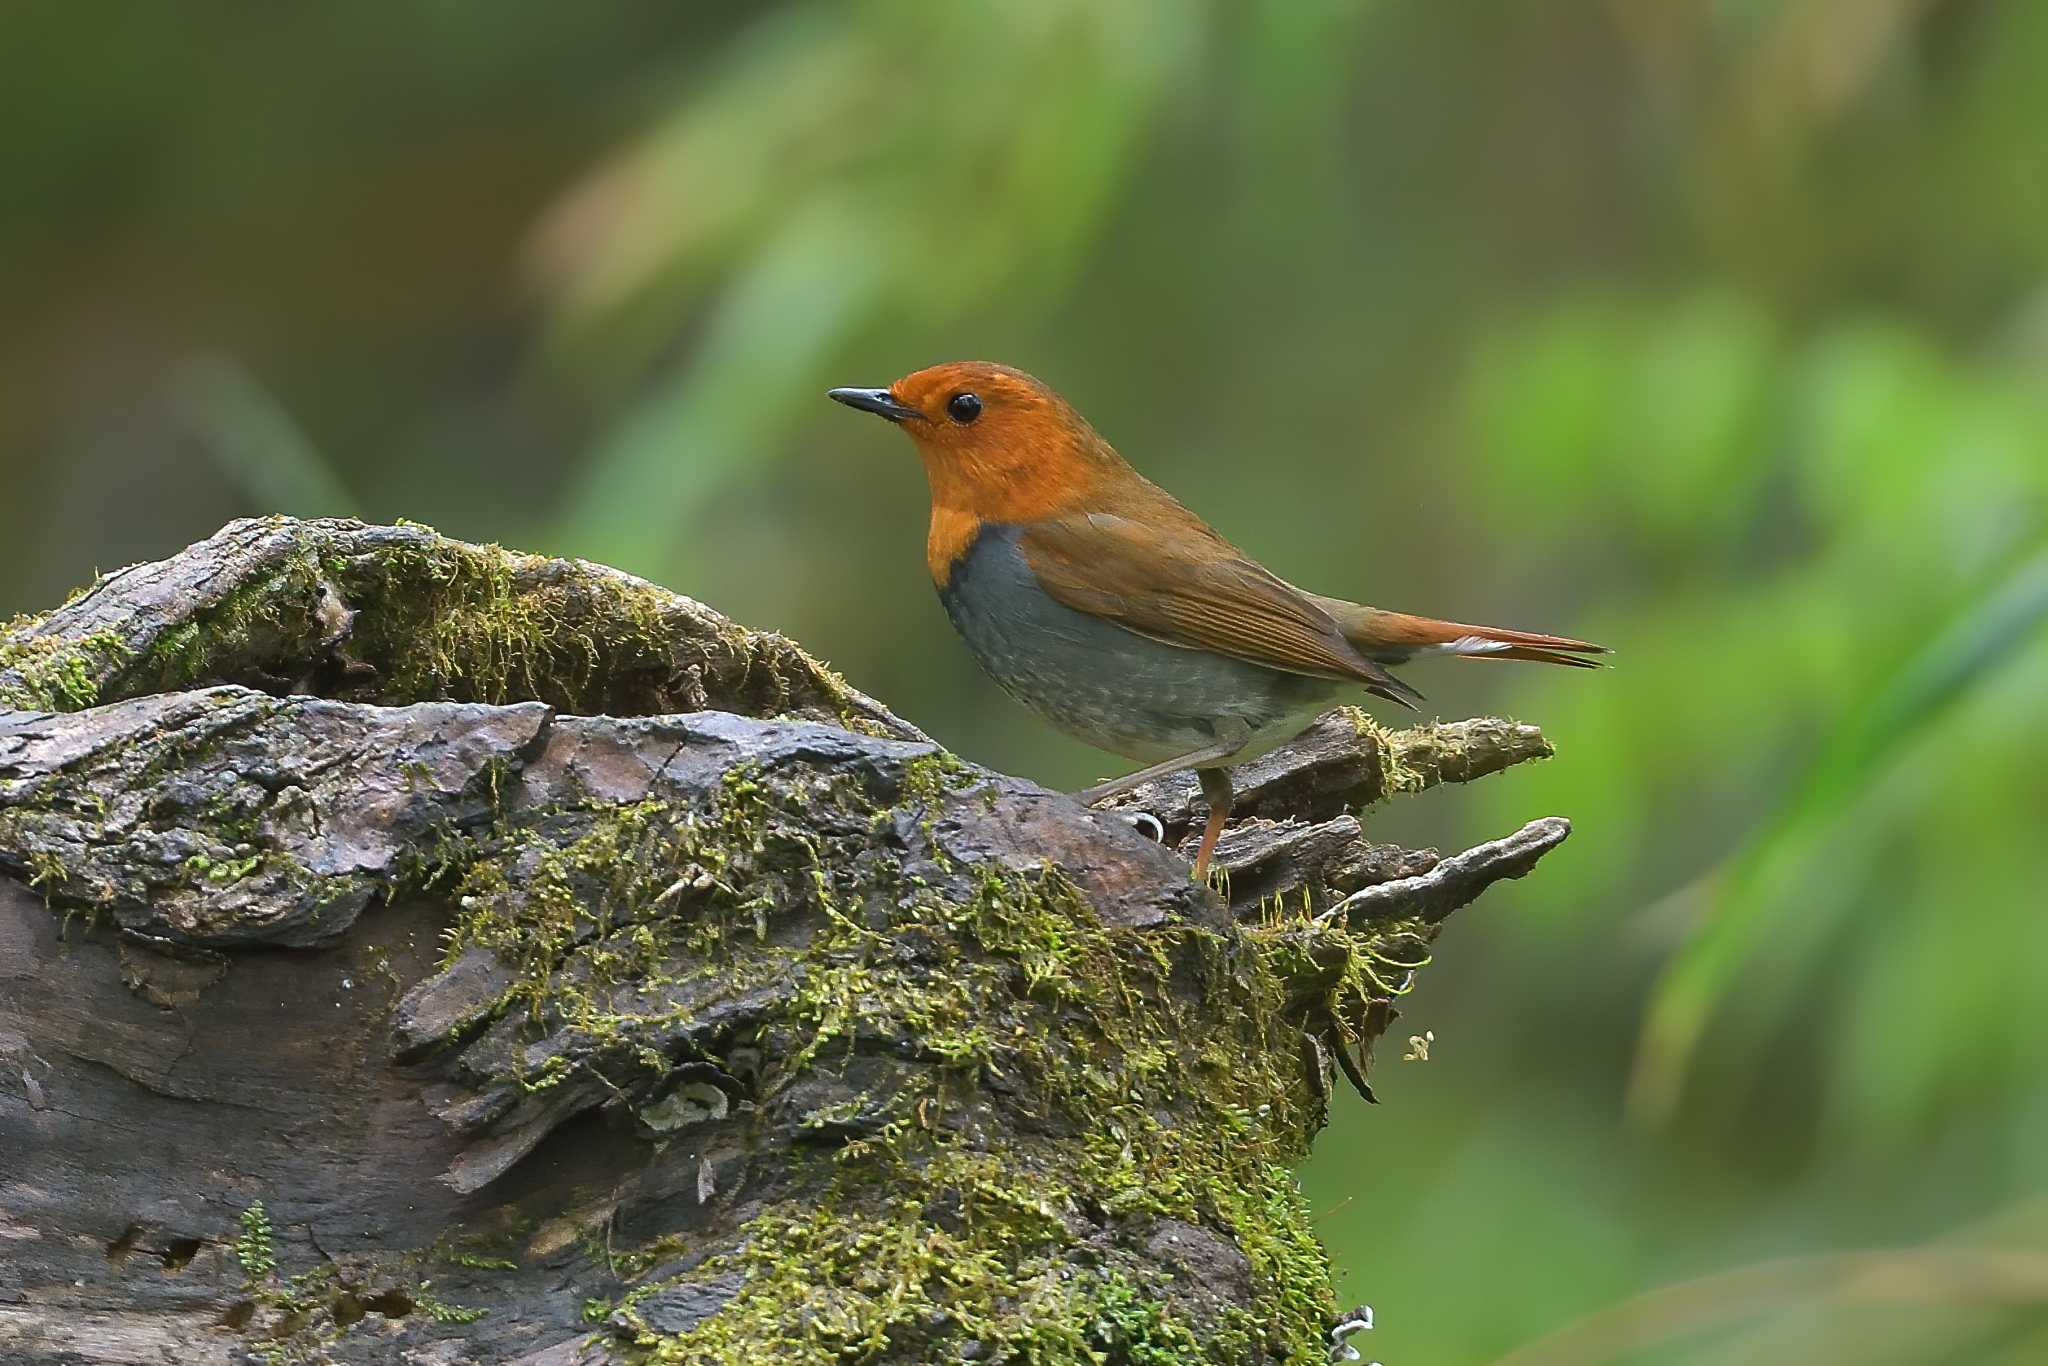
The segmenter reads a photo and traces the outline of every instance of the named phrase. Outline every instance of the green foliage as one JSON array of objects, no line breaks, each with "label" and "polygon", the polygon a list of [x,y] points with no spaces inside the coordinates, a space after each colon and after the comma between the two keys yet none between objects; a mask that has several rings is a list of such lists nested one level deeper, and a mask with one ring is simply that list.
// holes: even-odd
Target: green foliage
[{"label": "green foliage", "polygon": [[489,1310],[483,1307],[455,1305],[442,1300],[431,1293],[431,1282],[421,1281],[411,1296],[415,1310],[440,1323],[452,1325],[461,1325],[474,1323],[488,1316]]},{"label": "green foliage", "polygon": [[[1839,718],[1784,804],[1718,879],[1713,913],[1683,952],[1672,959],[1653,999],[1638,1065],[1638,1104],[1660,1119],[1675,1105],[1678,1084],[1711,1011],[1728,992],[1747,959],[1761,952],[1773,933],[1776,914],[1790,913],[1786,887],[1832,852],[1830,837],[1875,802],[1891,770],[1913,761],[1950,712],[2037,638],[2048,619],[2048,551],[2043,549],[1973,593],[1948,626],[1933,633],[1896,667],[1882,672]],[[1826,933],[1818,917],[1846,917],[1853,908],[1837,898],[1798,907],[1809,946]]]},{"label": "green foliage", "polygon": [[[818,389],[859,338],[908,311],[933,320],[956,316],[993,293],[1013,298],[1070,281],[1141,151],[1143,135],[1193,72],[1207,16],[1170,0],[1104,5],[1078,0],[980,8],[810,1],[771,12],[726,50],[714,75],[607,164],[541,224],[536,254],[553,303],[547,343],[552,360],[609,389],[638,377],[686,320],[703,330],[692,365],[667,376],[603,438],[578,476],[560,532],[568,542],[637,560],[675,544],[677,518],[694,518],[750,467],[762,443],[788,437],[800,411],[786,397]],[[961,108],[960,116],[933,118],[934,103]]]},{"label": "green foliage", "polygon": [[247,1279],[257,1282],[269,1278],[277,1269],[273,1244],[273,1228],[262,1202],[258,1199],[246,1207],[239,1216],[241,1231],[234,1243],[235,1255]]}]

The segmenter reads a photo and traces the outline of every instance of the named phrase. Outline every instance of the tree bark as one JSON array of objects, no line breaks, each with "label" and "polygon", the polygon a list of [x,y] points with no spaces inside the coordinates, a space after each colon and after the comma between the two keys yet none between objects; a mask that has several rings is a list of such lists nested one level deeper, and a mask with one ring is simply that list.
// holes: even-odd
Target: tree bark
[{"label": "tree bark", "polygon": [[1334,1316],[1329,1270],[1292,1180],[1340,1076],[1355,1081],[1446,916],[1566,837],[1555,817],[1448,859],[1364,840],[1361,807],[1550,753],[1535,728],[1484,720],[1390,732],[1347,710],[1239,774],[1240,810],[1219,851],[1228,895],[1193,885],[1180,852],[1200,814],[1192,780],[1161,783],[1104,811],[959,761],[788,643],[615,570],[452,542],[418,526],[242,521],[172,559],[115,573],[61,609],[0,633],[0,1157],[0,1358],[21,1362],[1320,1361]]}]

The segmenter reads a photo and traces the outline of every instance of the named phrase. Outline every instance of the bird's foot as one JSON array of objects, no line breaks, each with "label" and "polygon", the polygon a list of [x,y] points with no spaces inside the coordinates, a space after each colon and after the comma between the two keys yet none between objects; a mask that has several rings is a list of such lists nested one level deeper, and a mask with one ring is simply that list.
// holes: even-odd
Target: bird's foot
[{"label": "bird's foot", "polygon": [[1156,843],[1165,843],[1166,831],[1163,822],[1151,812],[1139,810],[1115,813],[1147,838]]}]

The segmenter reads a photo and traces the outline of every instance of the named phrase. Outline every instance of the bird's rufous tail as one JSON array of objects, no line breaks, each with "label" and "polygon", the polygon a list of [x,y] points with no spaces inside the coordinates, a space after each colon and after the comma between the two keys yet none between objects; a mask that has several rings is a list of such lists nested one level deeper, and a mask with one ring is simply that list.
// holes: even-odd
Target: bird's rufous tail
[{"label": "bird's rufous tail", "polygon": [[1382,664],[1396,664],[1423,654],[1441,654],[1480,659],[1517,660],[1587,668],[1601,667],[1598,661],[1583,656],[1609,653],[1608,647],[1567,637],[1439,620],[1322,599],[1348,642],[1364,656]]}]

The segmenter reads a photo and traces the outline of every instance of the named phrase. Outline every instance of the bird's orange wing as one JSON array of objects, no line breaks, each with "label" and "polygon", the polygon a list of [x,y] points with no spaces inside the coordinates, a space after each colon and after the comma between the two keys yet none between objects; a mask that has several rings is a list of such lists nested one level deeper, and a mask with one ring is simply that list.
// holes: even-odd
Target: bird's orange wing
[{"label": "bird's orange wing", "polygon": [[1103,511],[1070,513],[1027,523],[1018,540],[1026,561],[1048,594],[1065,606],[1109,620],[1133,632],[1181,648],[1206,650],[1291,673],[1357,682],[1376,694],[1410,705],[1421,695],[1351,647],[1334,619],[1315,600],[1244,555],[1192,515],[1175,508],[1188,523],[1164,534],[1151,523]]}]

